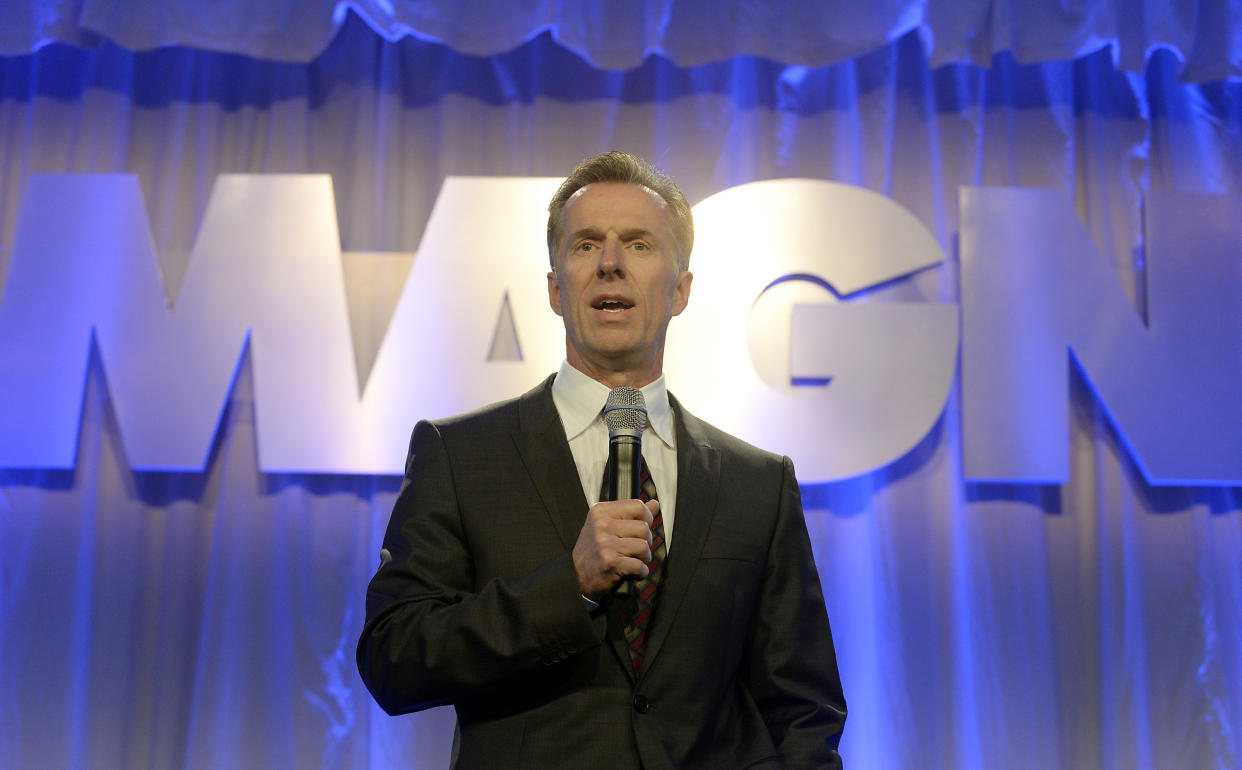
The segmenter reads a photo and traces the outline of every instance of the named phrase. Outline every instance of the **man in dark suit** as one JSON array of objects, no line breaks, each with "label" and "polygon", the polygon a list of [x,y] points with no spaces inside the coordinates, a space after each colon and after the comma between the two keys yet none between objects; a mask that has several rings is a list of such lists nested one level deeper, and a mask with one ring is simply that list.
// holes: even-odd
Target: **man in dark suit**
[{"label": "man in dark suit", "polygon": [[[846,714],[828,621],[791,461],[757,449],[695,418],[665,390],[662,366],[666,326],[687,306],[692,278],[687,266],[693,238],[690,208],[677,187],[643,160],[620,152],[583,160],[549,204],[549,301],[566,326],[566,361],[556,375],[517,399],[454,418],[417,424],[412,437],[405,476],[385,537],[385,560],[368,587],[366,623],[356,652],[361,675],[379,704],[392,715],[452,703],[458,715],[455,768],[839,768],[838,743]],[[611,388],[641,388],[651,417],[643,442],[646,499],[598,502],[609,440],[600,413]],[[631,577],[637,590],[622,597],[616,588]]]}]

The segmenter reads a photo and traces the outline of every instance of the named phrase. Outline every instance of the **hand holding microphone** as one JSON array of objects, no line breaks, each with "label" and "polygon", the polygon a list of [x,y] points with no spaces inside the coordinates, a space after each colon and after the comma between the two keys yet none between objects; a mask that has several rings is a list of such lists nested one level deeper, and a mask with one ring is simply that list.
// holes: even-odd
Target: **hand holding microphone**
[{"label": "hand holding microphone", "polygon": [[604,410],[604,417],[609,429],[609,454],[600,503],[592,507],[573,551],[573,558],[583,596],[595,599],[615,586],[619,595],[632,595],[634,578],[648,575],[647,563],[651,560],[651,523],[659,502],[641,503],[641,436],[648,423],[643,395],[638,389],[629,386],[613,389],[609,394]]}]

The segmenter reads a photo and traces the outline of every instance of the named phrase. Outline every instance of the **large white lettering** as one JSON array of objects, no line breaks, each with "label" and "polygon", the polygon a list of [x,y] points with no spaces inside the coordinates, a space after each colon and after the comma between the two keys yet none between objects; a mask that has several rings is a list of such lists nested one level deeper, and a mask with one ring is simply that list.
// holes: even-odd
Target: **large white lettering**
[{"label": "large white lettering", "polygon": [[[94,333],[130,463],[139,469],[202,469],[247,340],[254,370],[260,463],[264,471],[399,474],[410,426],[418,419],[459,413],[522,392],[554,369],[563,355],[563,332],[545,294],[544,207],[558,179],[452,178],[446,180],[366,383],[356,379],[330,178],[304,175],[221,176],[213,190],[178,298],[166,301],[138,184],[125,175],[33,176],[21,209],[11,263],[0,300],[0,467],[72,467],[88,348]],[[1242,304],[1237,257],[1219,245],[1237,242],[1238,201],[1158,199],[1148,214],[1150,324],[1144,328],[1071,212],[1052,192],[976,189],[961,198],[965,473],[976,480],[1059,481],[1065,477],[1067,351],[1071,349],[1152,483],[1242,483]],[[873,192],[820,180],[773,180],[728,189],[695,206],[697,236],[691,306],[671,325],[665,364],[674,390],[697,413],[750,441],[793,455],[804,482],[847,478],[882,466],[908,451],[940,417],[956,366],[958,308],[925,300],[912,276],[945,258],[932,235],[904,208]]]},{"label": "large white lettering", "polygon": [[[127,453],[135,469],[202,469],[247,338],[252,358],[260,465],[264,471],[400,474],[410,428],[418,418],[450,414],[513,395],[553,370],[563,354],[562,329],[546,303],[542,217],[557,179],[454,179],[446,182],[364,390],[357,382],[341,272],[341,255],[330,179],[326,176],[224,175],[216,181],[177,301],[171,309],[165,299],[137,179],[124,175],[33,176],[19,218],[14,252],[0,311],[0,467],[73,467],[89,337],[93,328]],[[523,330],[522,360],[488,362],[502,300],[514,328]]]},{"label": "large white lettering", "polygon": [[1147,205],[1147,325],[1139,316],[1063,196],[1056,191],[1007,188],[965,188],[960,196],[963,330],[962,368],[964,473],[970,480],[1064,482],[1069,470],[1068,366],[1071,352],[1146,479],[1152,484],[1237,484],[1242,482],[1242,268],[1238,251],[1242,201],[1215,196],[1152,196]]},{"label": "large white lettering", "polygon": [[[941,262],[945,256],[931,234],[909,211],[877,193],[846,185],[816,180],[775,180],[747,184],[718,193],[695,207],[696,244],[691,266],[696,274],[689,308],[671,324],[664,365],[671,383],[696,413],[755,444],[792,456],[804,481],[847,478],[877,468],[901,456],[926,434],[940,414],[953,379],[957,341],[957,309],[954,305],[886,302],[793,302],[756,320],[748,311],[765,287],[780,288],[788,275],[823,283],[845,298]],[[766,372],[753,364],[773,359]],[[835,300],[824,288],[821,299]],[[827,383],[801,387],[795,382]]]}]

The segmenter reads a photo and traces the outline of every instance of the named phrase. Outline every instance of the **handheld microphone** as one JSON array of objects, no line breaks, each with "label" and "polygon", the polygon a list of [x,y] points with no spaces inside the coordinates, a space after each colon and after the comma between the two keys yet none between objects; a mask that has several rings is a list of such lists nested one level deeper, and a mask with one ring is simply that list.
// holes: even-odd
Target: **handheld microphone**
[{"label": "handheld microphone", "polygon": [[[608,501],[641,498],[641,436],[648,423],[644,397],[638,389],[624,385],[610,391],[604,409],[604,418],[609,430],[609,452],[606,473],[609,482],[603,490],[603,500]],[[630,576],[617,585],[616,594],[623,597],[636,595],[634,587],[635,578]]]}]

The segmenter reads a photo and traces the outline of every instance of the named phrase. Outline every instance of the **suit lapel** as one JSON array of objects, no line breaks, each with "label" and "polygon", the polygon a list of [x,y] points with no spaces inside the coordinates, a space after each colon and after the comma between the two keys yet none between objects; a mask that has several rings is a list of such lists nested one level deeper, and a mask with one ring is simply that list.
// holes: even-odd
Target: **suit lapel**
[{"label": "suit lapel", "polygon": [[[588,508],[587,501],[576,472],[576,466],[551,394],[552,375],[540,386],[519,398],[519,429],[511,434],[517,450],[557,533],[565,548],[572,548],[583,525]],[[596,618],[626,674],[633,681],[635,677],[618,615],[612,610]]]},{"label": "suit lapel", "polygon": [[675,536],[668,557],[668,571],[660,586],[654,617],[646,646],[643,673],[647,671],[658,654],[688,590],[689,584],[701,554],[716,508],[716,500],[719,487],[719,452],[709,442],[702,422],[687,412],[670,393],[670,400],[675,411],[677,438],[678,486],[675,516]]},{"label": "suit lapel", "polygon": [[[589,508],[576,471],[576,465],[551,394],[552,375],[540,386],[519,398],[519,429],[511,433],[515,446],[560,539],[565,548],[573,548]],[[619,663],[633,682],[635,678],[617,613],[611,611],[595,617],[595,622],[617,656]]]},{"label": "suit lapel", "polygon": [[519,398],[519,429],[513,432],[512,437],[524,465],[531,478],[558,535],[566,549],[573,546],[583,525],[588,507],[564,431],[551,396],[552,375],[539,386]]},{"label": "suit lapel", "polygon": [[[644,674],[659,652],[686,594],[714,515],[719,482],[719,453],[709,442],[701,421],[685,411],[678,401],[669,395],[676,417],[678,480],[675,546],[669,551],[667,576],[661,584],[656,613],[646,645]],[[574,460],[551,395],[553,376],[519,398],[519,429],[511,433],[515,446],[557,533],[566,549],[574,546],[589,508],[576,473]],[[635,676],[616,612],[609,612],[607,636],[620,664],[632,681]]]}]

